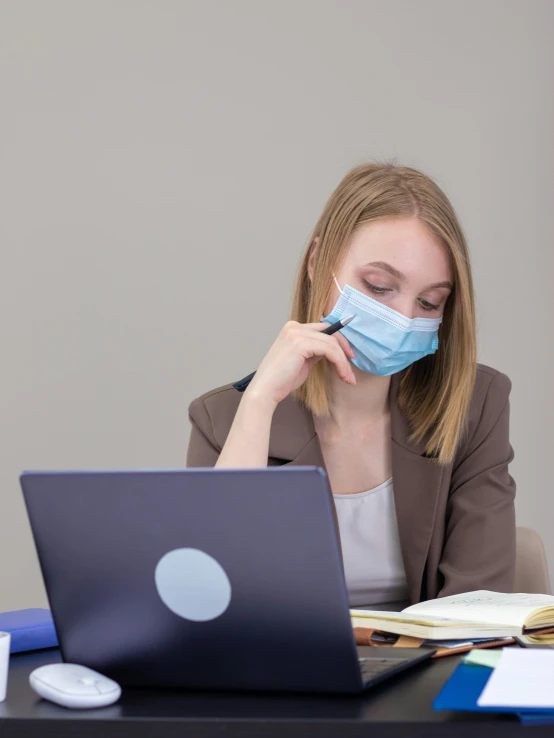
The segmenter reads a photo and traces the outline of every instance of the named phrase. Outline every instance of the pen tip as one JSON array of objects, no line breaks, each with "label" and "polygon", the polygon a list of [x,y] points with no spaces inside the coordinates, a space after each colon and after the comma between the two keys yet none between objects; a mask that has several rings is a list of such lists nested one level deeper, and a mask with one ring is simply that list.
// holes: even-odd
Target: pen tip
[{"label": "pen tip", "polygon": [[343,327],[350,323],[356,316],[356,314],[352,314],[354,315],[349,316],[341,321]]}]

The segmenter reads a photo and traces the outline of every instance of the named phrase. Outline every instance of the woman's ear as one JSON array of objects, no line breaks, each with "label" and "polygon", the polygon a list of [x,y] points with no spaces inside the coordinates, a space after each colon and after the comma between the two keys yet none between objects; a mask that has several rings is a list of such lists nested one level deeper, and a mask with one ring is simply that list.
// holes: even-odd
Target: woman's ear
[{"label": "woman's ear", "polygon": [[308,262],[308,275],[311,282],[313,278],[314,267],[320,241],[320,237],[314,237],[310,250]]}]

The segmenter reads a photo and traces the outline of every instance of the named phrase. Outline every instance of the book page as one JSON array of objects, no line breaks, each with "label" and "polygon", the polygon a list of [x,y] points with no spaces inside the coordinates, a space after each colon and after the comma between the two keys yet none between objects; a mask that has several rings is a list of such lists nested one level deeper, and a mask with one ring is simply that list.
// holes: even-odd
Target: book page
[{"label": "book page", "polygon": [[468,622],[504,625],[522,626],[529,615],[538,608],[547,607],[554,607],[554,596],[550,595],[518,593],[500,593],[491,591],[481,590],[428,601],[408,607],[402,612],[416,616],[438,616]]}]

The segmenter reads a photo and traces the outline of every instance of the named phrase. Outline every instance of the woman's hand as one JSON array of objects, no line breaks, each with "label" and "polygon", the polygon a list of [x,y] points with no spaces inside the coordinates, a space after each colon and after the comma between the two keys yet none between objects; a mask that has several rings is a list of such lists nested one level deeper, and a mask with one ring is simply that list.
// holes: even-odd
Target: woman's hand
[{"label": "woman's hand", "polygon": [[343,381],[353,385],[356,381],[347,357],[354,358],[354,353],[347,340],[338,332],[331,336],[321,333],[330,324],[322,323],[301,324],[291,321],[286,324],[262,361],[240,402],[228,435],[215,466],[222,468],[255,468],[267,466],[268,461],[270,433],[273,413],[279,403],[306,380],[313,365],[325,356],[333,365],[338,375]]},{"label": "woman's hand", "polygon": [[331,324],[322,322],[302,324],[294,321],[289,321],[285,325],[259,366],[255,375],[245,393],[245,397],[257,397],[275,406],[306,381],[312,367],[324,357],[332,363],[340,379],[350,384],[356,384],[356,379],[347,358],[354,358],[354,353],[348,341],[338,332],[330,336],[321,332]]}]

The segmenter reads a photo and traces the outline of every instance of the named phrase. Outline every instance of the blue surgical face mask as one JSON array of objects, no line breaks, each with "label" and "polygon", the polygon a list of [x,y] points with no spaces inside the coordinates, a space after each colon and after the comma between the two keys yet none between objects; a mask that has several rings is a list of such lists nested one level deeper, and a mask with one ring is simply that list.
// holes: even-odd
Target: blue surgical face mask
[{"label": "blue surgical face mask", "polygon": [[379,376],[391,375],[402,370],[416,361],[436,351],[438,347],[438,330],[443,318],[430,319],[418,317],[411,319],[346,284],[342,291],[335,277],[334,281],[341,294],[331,313],[321,320],[333,323],[355,313],[356,317],[340,331],[352,346],[355,356],[351,362],[361,370]]}]

